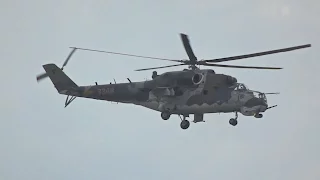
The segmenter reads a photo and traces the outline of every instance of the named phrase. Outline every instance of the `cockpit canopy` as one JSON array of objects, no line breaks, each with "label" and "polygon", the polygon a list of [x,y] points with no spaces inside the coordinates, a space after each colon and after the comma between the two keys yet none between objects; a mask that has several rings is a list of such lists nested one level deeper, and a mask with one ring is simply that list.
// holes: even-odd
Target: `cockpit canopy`
[{"label": "cockpit canopy", "polygon": [[263,99],[266,103],[267,101],[267,99],[265,94],[263,93],[256,93],[255,97],[260,98],[258,99]]},{"label": "cockpit canopy", "polygon": [[238,91],[242,91],[249,90],[249,89],[245,84],[241,83],[237,83],[235,86],[234,90]]},{"label": "cockpit canopy", "polygon": [[256,98],[263,99],[266,103],[267,101],[267,99],[265,94],[257,91],[251,90],[244,84],[242,83],[237,83],[234,87],[234,91],[238,91],[240,93],[244,93],[248,95],[252,95],[251,96]]}]

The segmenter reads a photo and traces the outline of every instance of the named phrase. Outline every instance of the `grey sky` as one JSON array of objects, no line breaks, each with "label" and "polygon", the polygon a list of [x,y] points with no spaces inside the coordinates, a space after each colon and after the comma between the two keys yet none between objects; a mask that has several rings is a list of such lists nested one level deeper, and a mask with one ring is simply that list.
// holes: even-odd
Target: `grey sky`
[{"label": "grey sky", "polygon": [[[138,1],[104,0],[89,1],[79,0],[31,1],[1,0],[0,5],[1,38],[0,43],[1,66],[0,77],[2,85],[1,91],[0,140],[0,179],[6,180],[101,179],[211,179],[240,180],[266,179],[315,180],[320,178],[319,150],[320,152],[319,130],[320,122],[318,116],[319,62],[320,56],[318,47],[320,27],[319,14],[320,2],[316,0],[293,1],[279,0],[258,1],[250,0],[228,1],[202,0],[194,1],[188,0]],[[216,72],[233,75],[252,89],[268,92],[281,92],[280,96],[268,96],[269,104],[278,104],[278,107],[265,113],[264,118],[260,120],[240,115],[237,128],[230,126],[228,121],[234,114],[215,114],[205,115],[206,123],[191,124],[188,130],[184,131],[180,129],[178,117],[173,117],[168,121],[163,121],[158,112],[131,105],[113,104],[107,102],[84,99],[77,99],[67,108],[62,107],[66,97],[58,94],[48,79],[37,85],[35,76],[43,71],[42,65],[51,62],[61,65],[69,52],[68,46],[75,46],[178,59],[187,57],[179,37],[179,32],[188,33],[197,59],[222,57],[310,43],[312,48],[286,53],[233,62],[237,65],[279,66],[285,68],[280,71],[243,70],[223,68],[216,68]],[[87,52],[77,52],[64,71],[78,84],[109,83],[114,77],[119,82],[124,82],[128,76],[134,81],[150,79],[152,71],[134,73],[133,69],[169,64],[161,61],[132,58]],[[182,68],[171,68],[159,71],[177,70]]]}]

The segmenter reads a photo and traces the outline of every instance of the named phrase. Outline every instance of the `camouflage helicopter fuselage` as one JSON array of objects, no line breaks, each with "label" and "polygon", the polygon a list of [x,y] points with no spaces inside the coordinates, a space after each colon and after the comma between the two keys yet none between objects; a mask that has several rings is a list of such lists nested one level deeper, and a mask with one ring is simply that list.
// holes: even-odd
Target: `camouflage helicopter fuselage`
[{"label": "camouflage helicopter fuselage", "polygon": [[48,64],[43,66],[57,90],[61,94],[78,97],[117,102],[124,103],[129,103],[142,106],[153,110],[170,114],[174,114],[183,115],[187,117],[190,113],[195,115],[195,122],[203,121],[203,114],[208,113],[218,113],[239,112],[247,116],[253,116],[260,112],[264,112],[268,107],[267,102],[265,97],[257,97],[250,91],[246,88],[244,84],[238,83],[236,78],[222,74],[216,74],[212,69],[204,69],[188,70],[168,72],[158,75],[151,80],[144,81],[113,84],[82,86],[77,85],[59,68],[54,64]]},{"label": "camouflage helicopter fuselage", "polygon": [[[188,35],[180,32],[180,36],[185,50],[188,56],[188,59],[181,60],[145,56],[91,49],[86,48],[72,47],[72,51],[68,55],[61,68],[59,68],[54,64],[47,64],[43,66],[46,72],[37,76],[37,81],[49,77],[59,93],[67,96],[65,107],[71,103],[77,97],[86,98],[139,105],[160,112],[163,120],[168,120],[172,114],[178,114],[182,121],[180,125],[182,129],[187,129],[191,123],[185,118],[192,114],[194,115],[194,122],[203,122],[203,115],[206,113],[224,113],[235,112],[235,118],[230,118],[229,123],[234,126],[237,125],[238,112],[246,116],[253,116],[257,118],[263,118],[261,113],[277,105],[268,107],[267,100],[265,94],[277,94],[275,93],[262,93],[258,91],[249,90],[244,84],[237,82],[237,79],[231,76],[222,74],[216,74],[212,69],[204,69],[200,70],[197,66],[238,68],[247,69],[283,69],[279,67],[267,67],[245,66],[217,64],[223,62],[255,57],[284,52],[311,47],[311,44],[297,46],[235,56],[203,60],[198,60],[191,47]],[[151,80],[137,82],[133,82],[129,79],[128,83],[109,84],[84,86],[79,86],[75,83],[63,72],[63,68],[65,67],[76,50],[81,50],[113,54],[135,57],[163,60],[179,63],[166,66],[139,69],[135,71],[147,70],[188,65],[189,68],[182,71],[171,71],[159,75],[154,71]],[[68,96],[72,96],[70,100]]]}]

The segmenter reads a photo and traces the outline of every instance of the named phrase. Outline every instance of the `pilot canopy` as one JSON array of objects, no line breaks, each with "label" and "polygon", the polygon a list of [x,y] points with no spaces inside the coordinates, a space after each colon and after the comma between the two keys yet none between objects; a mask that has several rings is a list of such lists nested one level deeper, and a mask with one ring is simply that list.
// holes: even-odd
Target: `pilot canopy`
[{"label": "pilot canopy", "polygon": [[237,91],[246,91],[250,89],[245,85],[246,84],[241,83],[237,83],[235,86],[234,90]]},{"label": "pilot canopy", "polygon": [[265,94],[257,91],[250,90],[245,84],[241,83],[237,83],[234,88],[234,90],[239,92],[242,93],[249,95],[250,95],[255,98],[263,99],[264,102],[267,102],[267,99]]}]

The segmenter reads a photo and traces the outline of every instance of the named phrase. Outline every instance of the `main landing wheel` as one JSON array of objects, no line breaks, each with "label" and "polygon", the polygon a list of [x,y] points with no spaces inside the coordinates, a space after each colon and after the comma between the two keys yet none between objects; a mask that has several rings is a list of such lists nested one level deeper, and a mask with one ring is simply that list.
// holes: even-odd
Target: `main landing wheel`
[{"label": "main landing wheel", "polygon": [[182,122],[181,120],[180,126],[182,129],[186,129],[190,126],[190,122],[187,120],[183,120]]},{"label": "main landing wheel", "polygon": [[232,118],[229,120],[229,124],[233,125],[231,126],[236,126],[238,122],[237,121],[236,119]]},{"label": "main landing wheel", "polygon": [[161,118],[164,120],[168,120],[169,119],[171,115],[168,111],[165,111],[161,113]]}]

